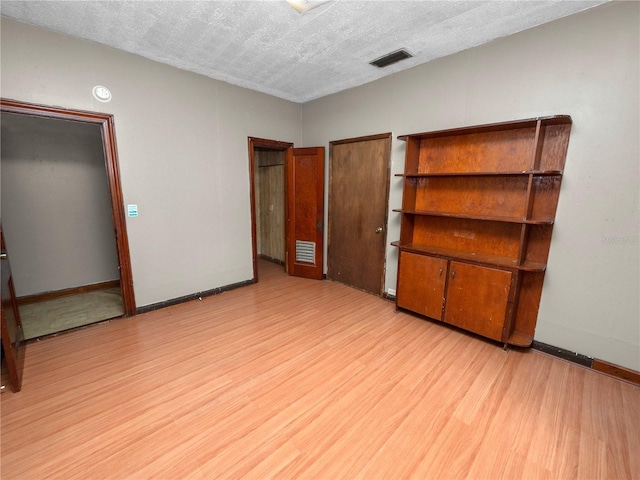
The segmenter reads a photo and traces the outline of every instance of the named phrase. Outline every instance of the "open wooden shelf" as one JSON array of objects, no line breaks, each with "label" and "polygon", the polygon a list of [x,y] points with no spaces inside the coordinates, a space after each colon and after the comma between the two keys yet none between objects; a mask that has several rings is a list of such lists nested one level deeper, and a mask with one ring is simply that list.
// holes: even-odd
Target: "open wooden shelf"
[{"label": "open wooden shelf", "polygon": [[406,142],[405,172],[396,176],[403,178],[402,208],[393,210],[402,214],[400,240],[391,244],[400,249],[396,302],[398,306],[457,326],[506,344],[529,346],[533,339],[572,122],[570,116],[561,115],[399,136]]},{"label": "open wooden shelf", "polygon": [[480,125],[477,126],[463,127],[403,135],[398,136],[398,139],[406,141],[407,139],[416,137],[427,138],[434,138],[454,136],[467,135],[481,133],[486,133],[498,131],[502,132],[504,131],[528,128],[535,126],[538,122],[544,126],[553,125],[564,125],[571,124],[573,119],[568,115],[552,115],[542,117]]},{"label": "open wooden shelf", "polygon": [[414,244],[402,244],[399,242],[392,242],[391,245],[398,247],[401,251],[405,251],[420,254],[424,254],[439,257],[464,261],[475,264],[503,268],[533,272],[542,272],[547,268],[545,263],[526,261],[519,264],[516,259],[495,255],[480,254],[464,252],[451,248],[440,248],[426,245]]},{"label": "open wooden shelf", "polygon": [[501,217],[486,215],[476,215],[451,213],[434,211],[412,210],[394,209],[393,212],[394,212],[412,215],[431,216],[435,216],[456,218],[476,220],[494,221],[501,222],[521,224],[542,225],[552,225],[555,221],[552,219],[527,219],[520,217]]}]

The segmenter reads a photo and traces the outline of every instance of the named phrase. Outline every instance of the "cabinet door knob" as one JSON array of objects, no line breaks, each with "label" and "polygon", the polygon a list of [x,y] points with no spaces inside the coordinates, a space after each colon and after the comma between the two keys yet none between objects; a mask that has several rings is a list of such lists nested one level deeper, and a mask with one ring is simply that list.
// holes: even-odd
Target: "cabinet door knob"
[{"label": "cabinet door knob", "polygon": [[377,233],[381,233],[383,231],[383,227],[381,226],[380,226],[376,228],[375,232]]},{"label": "cabinet door knob", "polygon": [[455,269],[453,272],[452,270],[451,278],[454,279],[455,279],[456,274]]},{"label": "cabinet door knob", "polygon": [[443,273],[443,269],[444,268],[440,267],[439,272],[439,276],[441,277]]}]

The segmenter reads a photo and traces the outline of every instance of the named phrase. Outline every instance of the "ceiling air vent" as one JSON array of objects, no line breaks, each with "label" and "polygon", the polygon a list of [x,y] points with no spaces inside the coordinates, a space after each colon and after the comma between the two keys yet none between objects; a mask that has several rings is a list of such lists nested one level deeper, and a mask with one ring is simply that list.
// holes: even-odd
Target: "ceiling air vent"
[{"label": "ceiling air vent", "polygon": [[405,59],[413,57],[410,53],[403,49],[401,49],[394,52],[390,53],[369,63],[372,65],[382,68],[398,62]]}]

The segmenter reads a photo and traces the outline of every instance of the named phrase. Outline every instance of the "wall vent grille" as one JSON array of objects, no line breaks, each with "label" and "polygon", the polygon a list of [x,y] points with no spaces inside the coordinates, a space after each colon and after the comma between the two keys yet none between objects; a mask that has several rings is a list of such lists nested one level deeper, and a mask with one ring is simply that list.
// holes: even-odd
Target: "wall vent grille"
[{"label": "wall vent grille", "polygon": [[315,264],[315,249],[316,245],[315,242],[303,241],[296,240],[296,252],[295,254],[296,262],[302,262],[306,263]]}]

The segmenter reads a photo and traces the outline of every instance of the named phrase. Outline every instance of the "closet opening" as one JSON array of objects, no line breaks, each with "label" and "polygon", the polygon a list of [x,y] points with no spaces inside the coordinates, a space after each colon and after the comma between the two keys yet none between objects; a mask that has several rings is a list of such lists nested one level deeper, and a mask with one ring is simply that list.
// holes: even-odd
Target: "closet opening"
[{"label": "closet opening", "polygon": [[23,103],[2,99],[2,225],[11,259],[17,299],[26,339],[37,338],[106,320],[135,314],[135,305],[114,134],[112,115],[66,110]]},{"label": "closet opening", "polygon": [[254,282],[257,282],[260,270],[268,267],[273,271],[273,264],[283,270],[286,268],[286,154],[288,149],[293,146],[289,143],[249,138],[250,167],[252,182],[252,224],[254,252]]}]

